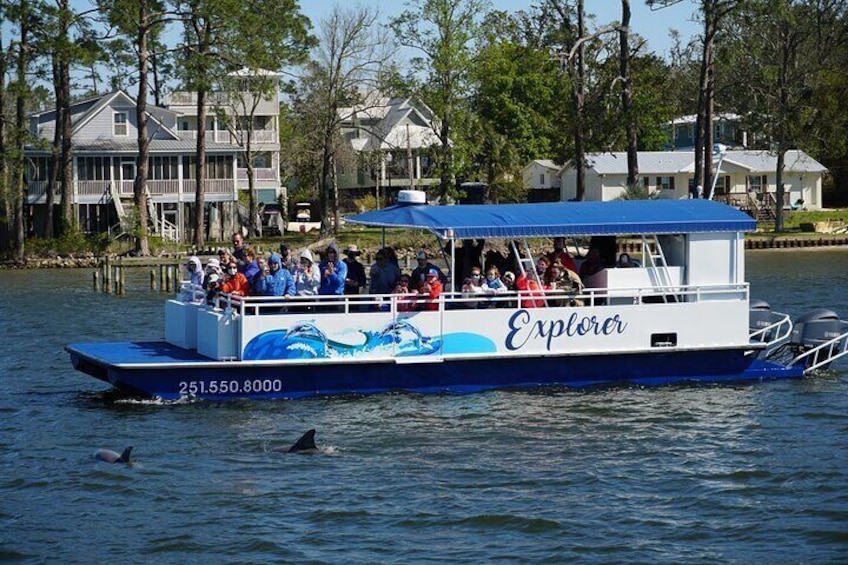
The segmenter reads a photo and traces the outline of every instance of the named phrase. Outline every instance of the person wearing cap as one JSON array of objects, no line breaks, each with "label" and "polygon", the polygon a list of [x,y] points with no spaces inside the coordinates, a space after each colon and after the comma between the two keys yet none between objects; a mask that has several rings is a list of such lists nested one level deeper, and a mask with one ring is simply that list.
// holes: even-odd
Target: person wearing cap
[{"label": "person wearing cap", "polygon": [[313,296],[318,294],[321,280],[321,276],[319,268],[314,264],[313,255],[308,249],[301,252],[299,264],[295,271],[294,276],[295,293],[299,296]]},{"label": "person wearing cap", "polygon": [[216,272],[206,275],[206,303],[209,305],[213,305],[216,298],[220,290],[222,284],[220,278],[222,277]]},{"label": "person wearing cap", "polygon": [[343,295],[344,291],[345,280],[347,277],[347,264],[339,258],[338,249],[334,242],[326,250],[325,258],[320,264],[321,281],[319,289],[319,294],[324,295]]},{"label": "person wearing cap", "polygon": [[360,289],[365,287],[366,283],[366,278],[364,266],[355,258],[361,254],[356,245],[352,243],[345,251],[346,258],[343,260],[347,267],[347,275],[345,279],[344,292],[345,295],[355,295],[360,293]]},{"label": "person wearing cap", "polygon": [[289,297],[295,294],[294,282],[290,272],[286,269],[282,268],[282,258],[275,253],[270,256],[266,269],[258,275],[255,287],[256,294],[264,296],[278,296]]},{"label": "person wearing cap", "polygon": [[204,286],[204,291],[209,289],[210,278],[214,273],[219,278],[223,275],[219,259],[213,257],[207,261],[205,269]]},{"label": "person wearing cap", "polygon": [[427,275],[431,269],[435,269],[440,282],[443,286],[447,284],[447,277],[440,269],[428,261],[427,252],[423,249],[418,251],[416,257],[418,265],[411,273],[411,283],[412,287],[420,291],[421,288],[426,282]]},{"label": "person wearing cap", "polygon": [[439,271],[435,267],[426,272],[424,284],[420,287],[419,292],[423,301],[419,306],[419,309],[425,311],[435,311],[439,310],[439,297],[442,291],[443,287],[439,277]]}]

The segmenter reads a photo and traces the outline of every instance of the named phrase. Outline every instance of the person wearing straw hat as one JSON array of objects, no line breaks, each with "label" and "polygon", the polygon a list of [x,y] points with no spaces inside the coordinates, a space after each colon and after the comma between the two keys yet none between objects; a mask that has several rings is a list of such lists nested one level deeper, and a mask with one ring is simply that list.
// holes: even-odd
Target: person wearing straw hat
[{"label": "person wearing straw hat", "polygon": [[360,254],[357,244],[350,244],[344,252],[346,256],[343,261],[347,266],[347,275],[345,280],[344,295],[354,295],[359,294],[366,284],[366,278],[364,266],[356,259]]}]

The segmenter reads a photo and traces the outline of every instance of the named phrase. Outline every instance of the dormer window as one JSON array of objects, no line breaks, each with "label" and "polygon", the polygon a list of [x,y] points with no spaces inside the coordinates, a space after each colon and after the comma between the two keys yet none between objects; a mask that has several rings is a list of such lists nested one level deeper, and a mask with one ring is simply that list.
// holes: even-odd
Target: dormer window
[{"label": "dormer window", "polygon": [[113,136],[128,136],[128,117],[126,112],[114,112],[113,117]]}]

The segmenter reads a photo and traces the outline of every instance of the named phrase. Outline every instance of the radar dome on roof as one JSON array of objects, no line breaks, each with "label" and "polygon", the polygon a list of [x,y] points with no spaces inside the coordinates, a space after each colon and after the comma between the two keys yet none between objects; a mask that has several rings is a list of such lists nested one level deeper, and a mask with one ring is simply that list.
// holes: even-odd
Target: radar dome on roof
[{"label": "radar dome on roof", "polygon": [[398,196],[398,204],[425,204],[427,203],[425,191],[413,190],[400,190]]}]

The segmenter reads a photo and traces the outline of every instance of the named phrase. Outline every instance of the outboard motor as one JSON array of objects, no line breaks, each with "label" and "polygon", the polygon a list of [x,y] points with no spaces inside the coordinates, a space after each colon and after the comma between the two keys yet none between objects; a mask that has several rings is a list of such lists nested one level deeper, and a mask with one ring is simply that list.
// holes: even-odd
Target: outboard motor
[{"label": "outboard motor", "polygon": [[790,343],[803,349],[811,349],[841,335],[842,331],[842,323],[835,312],[827,309],[821,308],[809,312],[801,316],[794,321],[794,325],[790,339]]},{"label": "outboard motor", "polygon": [[[772,312],[769,304],[762,300],[751,300],[749,307],[749,334],[767,327],[772,324]],[[773,331],[759,337],[759,341],[766,342],[771,340]]]}]

